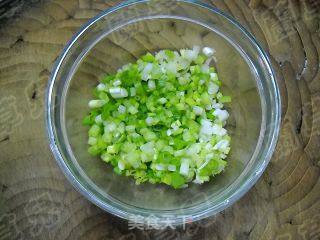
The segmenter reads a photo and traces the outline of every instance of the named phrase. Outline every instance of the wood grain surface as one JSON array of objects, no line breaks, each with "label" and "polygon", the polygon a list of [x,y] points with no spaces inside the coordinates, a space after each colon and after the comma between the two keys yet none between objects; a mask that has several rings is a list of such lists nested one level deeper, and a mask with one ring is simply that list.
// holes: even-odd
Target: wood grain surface
[{"label": "wood grain surface", "polygon": [[146,239],[164,240],[181,239],[277,239],[281,240],[300,239],[320,240],[320,71],[319,57],[320,53],[320,0],[215,0],[207,3],[212,4],[238,19],[247,29],[253,33],[271,57],[281,91],[283,112],[281,132],[277,147],[270,164],[260,180],[245,196],[231,207],[214,217],[179,229],[149,230],[131,229],[127,222],[105,213],[76,192],[60,171],[48,148],[44,120],[44,99],[45,89],[52,66],[59,53],[68,40],[83,23],[103,10],[116,4],[119,1],[89,0],[54,0],[38,2],[25,7],[21,12],[0,25],[0,239],[121,239],[125,240]]}]

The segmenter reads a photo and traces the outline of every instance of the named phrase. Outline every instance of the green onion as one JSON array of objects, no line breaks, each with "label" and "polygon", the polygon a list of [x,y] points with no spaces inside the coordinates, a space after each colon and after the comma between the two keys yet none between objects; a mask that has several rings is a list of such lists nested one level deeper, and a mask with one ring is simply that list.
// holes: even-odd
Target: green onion
[{"label": "green onion", "polygon": [[178,52],[170,50],[161,50],[155,54],[147,53],[134,63],[126,64],[113,75],[106,75],[94,90],[94,99],[87,104],[91,110],[83,120],[83,124],[90,127],[88,134],[88,153],[94,156],[100,156],[105,163],[112,165],[116,174],[133,177],[137,184],[148,182],[153,184],[162,183],[169,185],[175,189],[187,187],[190,182],[201,184],[224,170],[227,164],[226,158],[230,150],[230,143],[231,139],[225,128],[229,113],[223,109],[223,104],[231,102],[231,97],[223,95],[220,90],[221,84],[214,67],[208,65],[214,57],[214,50],[205,46],[202,50],[197,45],[191,49],[182,49]]}]

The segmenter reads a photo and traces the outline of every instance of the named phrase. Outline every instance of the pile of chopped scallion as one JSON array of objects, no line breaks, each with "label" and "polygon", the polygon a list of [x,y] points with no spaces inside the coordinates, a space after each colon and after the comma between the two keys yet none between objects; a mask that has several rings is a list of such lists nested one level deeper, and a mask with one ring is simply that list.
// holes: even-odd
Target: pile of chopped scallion
[{"label": "pile of chopped scallion", "polygon": [[228,112],[223,109],[223,104],[231,101],[230,96],[224,96],[219,90],[221,83],[215,70],[210,64],[213,58],[214,50],[208,47],[202,48],[196,46],[191,49],[183,49],[179,51],[161,50],[155,54],[147,53],[134,63],[130,63],[124,66],[113,75],[107,75],[95,89],[94,94],[95,99],[89,102],[90,112],[83,121],[84,124],[90,126],[88,143],[90,146],[88,150],[90,154],[101,157],[103,161],[112,165],[116,173],[135,178],[137,185],[144,182],[157,183],[164,183],[175,188],[187,187],[189,182],[200,184],[223,171],[227,163],[225,159],[230,149],[230,139],[224,127],[229,116]]}]

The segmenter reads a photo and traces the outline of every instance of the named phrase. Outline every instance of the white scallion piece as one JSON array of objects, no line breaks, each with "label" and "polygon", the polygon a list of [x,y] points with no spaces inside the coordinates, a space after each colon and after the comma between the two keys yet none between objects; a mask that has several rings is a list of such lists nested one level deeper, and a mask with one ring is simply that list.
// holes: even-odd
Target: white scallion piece
[{"label": "white scallion piece", "polygon": [[109,91],[110,95],[114,98],[116,99],[119,98],[124,98],[128,96],[128,93],[126,89],[120,87],[116,87],[114,88],[110,88]]}]

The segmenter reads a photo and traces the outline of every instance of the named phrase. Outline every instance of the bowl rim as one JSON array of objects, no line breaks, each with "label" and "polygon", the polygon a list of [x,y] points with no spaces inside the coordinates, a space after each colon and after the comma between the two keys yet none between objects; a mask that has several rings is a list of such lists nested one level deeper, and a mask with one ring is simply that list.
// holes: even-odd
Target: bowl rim
[{"label": "bowl rim", "polygon": [[[106,203],[102,201],[98,198],[84,186],[78,180],[72,173],[65,162],[57,144],[54,131],[54,124],[52,119],[51,108],[52,95],[56,77],[65,58],[71,48],[84,32],[102,18],[120,9],[133,5],[142,4],[150,2],[152,0],[128,0],[105,10],[88,21],[75,33],[62,50],[60,55],[55,62],[52,69],[53,69],[48,84],[45,96],[45,118],[47,134],[50,148],[58,165],[66,177],[76,190],[91,202],[105,211],[121,218],[129,220],[128,217],[130,213]],[[281,118],[281,97],[279,89],[271,62],[267,54],[252,34],[236,20],[228,14],[211,5],[204,3],[199,0],[173,0],[176,2],[180,2],[193,5],[197,7],[205,8],[214,14],[217,14],[223,17],[236,27],[252,42],[259,54],[264,60],[269,73],[274,92],[274,96],[277,103],[275,110],[274,123],[274,129],[268,146],[264,160],[254,175],[247,179],[238,191],[233,192],[228,199],[219,205],[197,214],[191,217],[192,221],[197,221],[215,214],[223,210],[238,200],[258,181],[268,164],[274,151],[278,138],[280,130]],[[181,216],[173,216],[175,217],[173,225],[180,225],[185,223]]]}]

